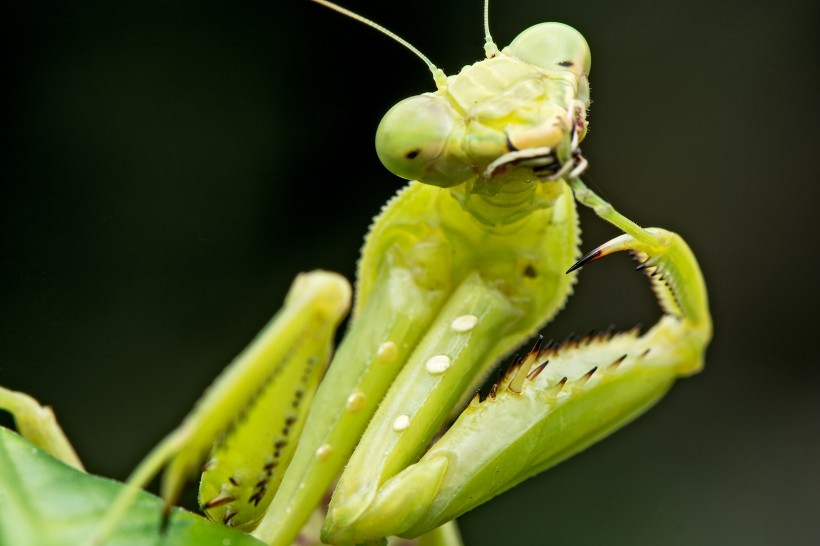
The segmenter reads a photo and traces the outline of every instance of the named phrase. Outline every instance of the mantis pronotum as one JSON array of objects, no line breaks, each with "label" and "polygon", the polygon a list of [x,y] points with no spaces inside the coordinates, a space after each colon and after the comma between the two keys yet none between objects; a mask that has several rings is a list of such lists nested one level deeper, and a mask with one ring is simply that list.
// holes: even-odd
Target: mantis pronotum
[{"label": "mantis pronotum", "polygon": [[[677,377],[699,371],[711,331],[705,289],[695,258],[680,236],[658,228],[642,229],[588,189],[580,178],[587,164],[579,148],[588,126],[590,52],[582,35],[564,24],[543,23],[527,29],[501,51],[490,37],[485,6],[486,58],[449,77],[422,56],[433,73],[436,91],[404,100],[386,114],[376,136],[377,154],[391,172],[413,181],[385,206],[370,230],[362,253],[352,323],[321,383],[334,329],[350,305],[350,289],[344,278],[325,272],[308,273],[296,280],[283,310],[213,386],[182,426],[160,444],[130,478],[140,486],[167,463],[162,490],[170,506],[191,476],[205,464],[200,496],[204,511],[215,520],[248,530],[268,544],[290,545],[338,477],[321,536],[332,544],[361,544],[391,535],[428,536],[431,541],[455,540],[449,521],[521,481],[572,455],[631,419],[660,398]],[[566,303],[579,267],[617,251],[632,251],[650,277],[665,316],[647,332],[601,333],[559,344],[539,344],[514,362],[485,396],[469,396],[499,361],[534,334]],[[576,200],[625,232],[579,260]],[[96,537],[100,542],[126,514],[136,489],[124,489]],[[12,408],[21,419],[37,411],[22,401]],[[428,449],[434,437],[465,404],[454,424]],[[324,1],[318,1],[381,30],[378,26]],[[0,400],[11,406],[18,398],[4,391]]]}]

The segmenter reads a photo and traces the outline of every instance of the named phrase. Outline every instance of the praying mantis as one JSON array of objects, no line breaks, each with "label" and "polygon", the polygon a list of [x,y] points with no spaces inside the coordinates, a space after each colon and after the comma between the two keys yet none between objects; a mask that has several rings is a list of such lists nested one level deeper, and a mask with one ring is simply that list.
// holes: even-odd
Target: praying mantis
[{"label": "praying mantis", "polygon": [[[328,272],[305,273],[296,280],[282,310],[209,390],[180,428],[170,434],[138,467],[89,542],[102,545],[126,516],[138,489],[166,465],[161,491],[170,507],[186,482],[204,466],[199,495],[204,511],[214,520],[246,530],[268,544],[290,545],[338,478],[322,527],[321,540],[331,544],[374,544],[389,536],[422,537],[430,543],[457,543],[457,533],[449,522],[470,509],[581,450],[637,416],[659,399],[678,377],[698,372],[712,332],[705,286],[694,255],[680,236],[659,228],[641,228],[587,188],[580,177],[587,165],[579,145],[586,135],[591,57],[583,36],[560,23],[542,23],[524,31],[501,51],[490,37],[485,3],[486,58],[449,77],[422,56],[433,74],[436,91],[403,100],[386,114],[375,135],[378,156],[391,173],[413,181],[388,203],[374,222],[363,247],[351,325],[328,367],[334,330],[351,305],[351,290],[345,279]],[[556,344],[540,342],[513,363],[484,395],[472,394],[502,359],[540,330],[565,305],[580,267],[620,250],[633,253],[649,277],[664,315],[648,332],[602,332]],[[20,430],[66,461],[70,452],[51,416],[17,393],[1,391],[0,402],[31,428]],[[625,233],[580,258],[576,200]],[[380,27],[326,1],[319,2],[392,35]]]}]

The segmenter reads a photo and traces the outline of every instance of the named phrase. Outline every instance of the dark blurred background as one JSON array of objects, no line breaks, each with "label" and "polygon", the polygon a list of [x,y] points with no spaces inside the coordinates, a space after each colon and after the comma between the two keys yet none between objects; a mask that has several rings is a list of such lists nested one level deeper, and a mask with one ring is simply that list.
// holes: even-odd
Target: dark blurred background
[{"label": "dark blurred background", "polygon": [[[70,2],[6,2],[4,11],[7,112],[0,208],[0,383],[51,404],[91,472],[123,479],[146,452],[183,417],[201,392],[278,308],[294,274],[314,268],[332,269],[352,277],[361,241],[372,217],[402,183],[380,167],[372,140],[380,116],[400,98],[432,89],[430,74],[416,57],[372,30],[309,2],[74,1]],[[819,544],[820,370],[815,342],[820,304],[814,243],[818,235],[818,36],[820,12],[817,1],[553,2],[521,0],[491,3],[491,27],[500,46],[528,26],[546,20],[563,21],[581,30],[593,49],[591,130],[583,149],[591,164],[586,179],[626,214],[643,224],[665,226],[684,235],[700,259],[710,291],[716,334],[703,374],[680,382],[656,409],[605,441],[460,519],[468,546],[499,544]],[[414,43],[450,74],[481,57],[483,44],[481,0],[424,0],[384,2],[350,0],[344,5],[376,20]],[[567,310],[545,332],[549,338],[609,325],[652,324],[658,314],[648,287],[627,258],[616,257],[586,269]],[[586,251],[615,234],[614,230],[582,211]]]}]

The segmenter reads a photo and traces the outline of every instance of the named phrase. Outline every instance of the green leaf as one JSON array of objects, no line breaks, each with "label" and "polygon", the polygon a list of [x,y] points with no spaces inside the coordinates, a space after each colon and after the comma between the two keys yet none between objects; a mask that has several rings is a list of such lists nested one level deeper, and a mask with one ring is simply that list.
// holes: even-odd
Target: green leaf
[{"label": "green leaf", "polygon": [[[55,459],[15,433],[0,427],[0,545],[73,546],[84,543],[90,537],[123,485],[117,482],[83,473]],[[167,529],[164,535],[159,531],[163,500],[144,491],[129,510],[128,515],[115,533],[107,542],[107,546],[209,546],[260,546],[262,543],[243,533],[215,523],[181,509],[174,509]]]}]

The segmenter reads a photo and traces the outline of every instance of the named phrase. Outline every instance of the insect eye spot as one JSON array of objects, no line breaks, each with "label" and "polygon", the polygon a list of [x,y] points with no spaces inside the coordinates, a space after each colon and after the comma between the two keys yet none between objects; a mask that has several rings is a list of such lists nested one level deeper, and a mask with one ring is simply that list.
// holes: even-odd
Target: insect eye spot
[{"label": "insect eye spot", "polygon": [[411,160],[415,158],[419,155],[420,151],[419,149],[415,149],[410,151],[405,155],[406,158]]},{"label": "insect eye spot", "polygon": [[559,66],[564,67],[571,67],[575,64],[573,62],[569,60],[564,60],[566,61],[561,61],[557,63]]},{"label": "insect eye spot", "polygon": [[525,277],[532,278],[536,278],[537,276],[537,272],[535,268],[530,264],[528,264],[524,269],[523,273]]}]

